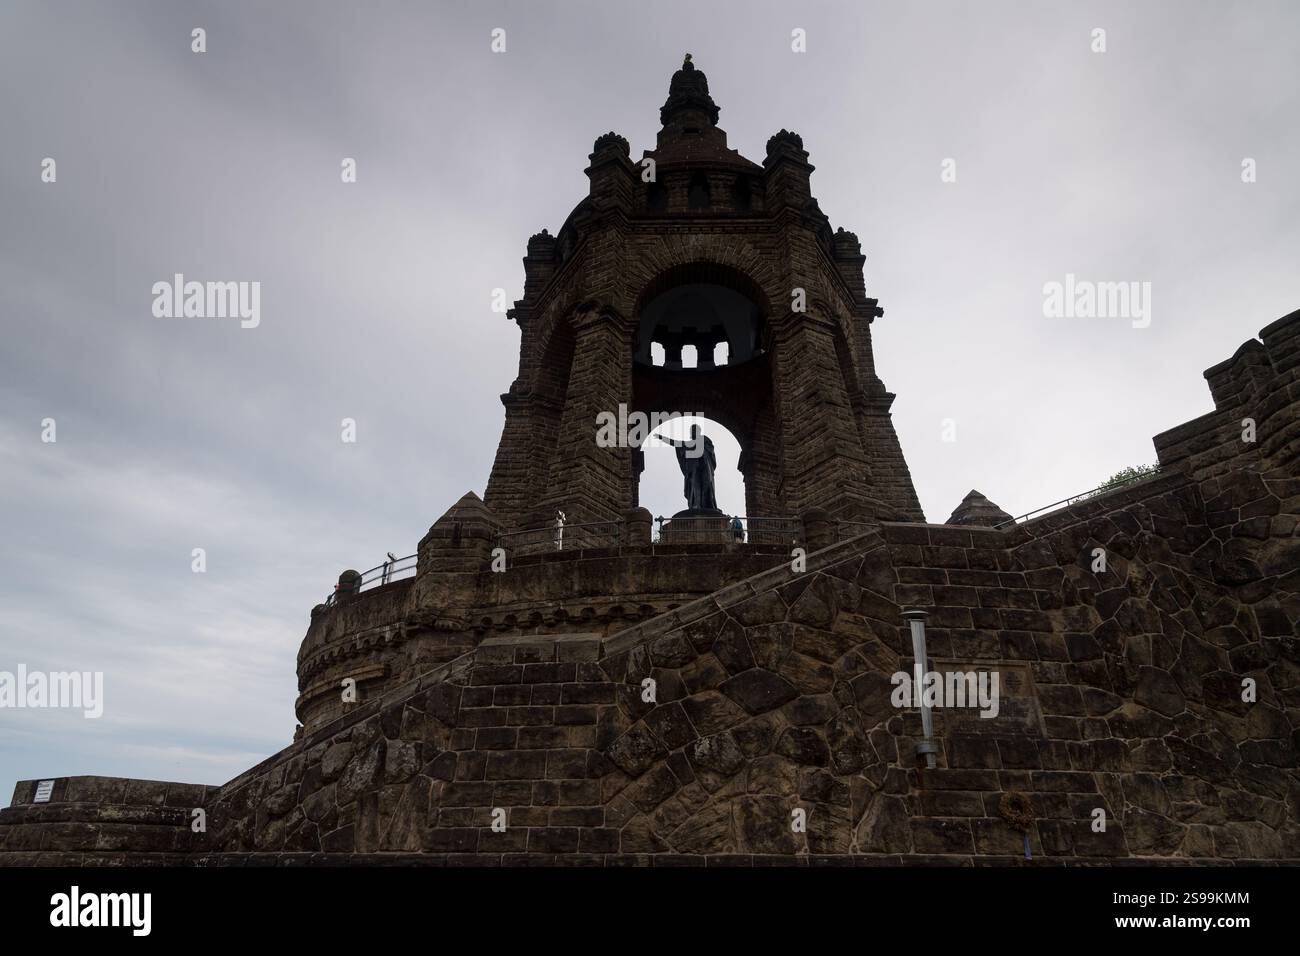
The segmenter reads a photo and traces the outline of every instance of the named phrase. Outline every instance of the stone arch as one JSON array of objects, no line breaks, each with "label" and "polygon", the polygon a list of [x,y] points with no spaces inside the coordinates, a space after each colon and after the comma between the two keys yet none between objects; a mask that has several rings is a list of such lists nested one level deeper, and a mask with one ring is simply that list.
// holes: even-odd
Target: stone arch
[{"label": "stone arch", "polygon": [[566,394],[574,356],[575,334],[570,314],[566,313],[545,330],[547,334],[540,348],[541,358],[534,372],[532,387],[533,391],[548,401],[563,403]]},{"label": "stone arch", "polygon": [[783,289],[785,277],[771,256],[759,251],[746,239],[721,233],[689,233],[665,237],[626,261],[618,299],[609,302],[624,314],[638,320],[642,303],[687,275],[700,282],[715,282],[749,295],[757,302],[767,318],[789,301],[789,289]]},{"label": "stone arch", "polygon": [[562,326],[574,327],[582,315],[595,313],[609,317],[618,323],[626,322],[626,309],[614,301],[612,296],[604,295],[580,294],[571,292],[547,308],[536,321],[533,334],[535,343],[531,350],[535,354],[544,354],[548,343]]},{"label": "stone arch", "polygon": [[860,444],[863,457],[860,465],[864,482],[872,483],[874,466],[871,456],[871,444],[865,395],[855,357],[855,351],[842,321],[832,314],[834,325],[833,339],[836,358],[854,428],[855,437]]},{"label": "stone arch", "polygon": [[[645,305],[675,288],[697,284],[716,285],[740,294],[757,308],[758,332],[764,339],[759,350],[747,362],[710,368],[679,369],[633,364],[631,409],[642,413],[671,412],[700,415],[713,420],[731,432],[742,449],[738,466],[745,483],[746,510],[749,515],[784,516],[777,499],[780,461],[773,379],[766,350],[767,318],[771,313],[771,295],[753,275],[733,262],[699,258],[665,264],[634,286],[638,291],[631,313],[639,326]],[[638,485],[644,461],[638,456],[633,479]],[[733,252],[725,258],[738,258]]]},{"label": "stone arch", "polygon": [[717,285],[730,289],[753,300],[763,311],[765,315],[771,312],[771,304],[767,294],[760,283],[753,278],[749,272],[730,263],[698,259],[668,265],[644,281],[637,284],[639,291],[632,312],[638,316],[646,304],[662,293],[680,285],[695,283],[705,283]]},{"label": "stone arch", "polygon": [[[723,364],[733,365],[752,360],[766,349],[765,331],[766,324],[762,310],[751,294],[745,294],[728,285],[711,282],[684,281],[672,284],[663,292],[646,297],[637,322],[633,359],[641,364],[652,365],[652,346],[658,344],[664,348],[664,366],[670,368],[711,368],[715,366],[714,356],[718,345],[727,344],[727,358]],[[698,349],[698,362],[693,365],[684,361],[687,349]]]},{"label": "stone arch", "polygon": [[852,344],[854,340],[853,328],[845,315],[844,308],[835,292],[823,286],[819,288],[810,288],[808,298],[808,313],[835,325],[839,337],[849,344],[850,355],[853,354]]}]

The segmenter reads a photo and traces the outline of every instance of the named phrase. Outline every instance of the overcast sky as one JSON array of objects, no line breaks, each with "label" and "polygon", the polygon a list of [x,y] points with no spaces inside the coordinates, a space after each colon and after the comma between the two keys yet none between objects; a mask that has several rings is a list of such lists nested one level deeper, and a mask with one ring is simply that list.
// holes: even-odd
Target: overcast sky
[{"label": "overcast sky", "polygon": [[[0,380],[0,669],[104,671],[105,712],[97,721],[69,711],[0,710],[0,803],[18,779],[88,773],[221,783],[289,742],[294,728],[295,655],[309,616],[341,570],[412,552],[426,528],[467,490],[483,493],[504,417],[498,397],[516,375],[518,328],[490,309],[492,288],[521,295],[526,238],[544,227],[554,233],[588,188],[583,171],[595,136],[614,129],[640,151],[652,146],[670,76],[688,49],[707,77],[732,146],[761,163],[767,138],[782,127],[799,131],[816,167],[812,188],[832,223],[858,233],[867,257],[867,286],[886,312],[873,328],[878,373],[897,396],[893,416],[928,520],[942,522],[973,487],[1016,515],[1094,486],[1122,467],[1155,461],[1150,437],[1212,409],[1201,372],[1300,303],[1300,3],[768,3],[732,2],[336,3],[0,2]],[[193,279],[261,282],[261,325],[243,330],[236,319],[155,319],[151,286],[179,272]],[[1151,282],[1151,321],[1043,317],[1043,285],[1070,274],[1092,281]],[[671,451],[651,452],[642,503],[665,515],[683,506]],[[717,433],[722,509],[742,511],[734,439]],[[357,159],[358,182],[340,183],[342,158]],[[192,28],[207,29],[207,53],[191,53]],[[191,573],[191,551],[206,548],[207,573]],[[357,420],[357,442],[340,441],[342,418]],[[489,50],[494,27],[506,29],[506,53]],[[1242,183],[1244,158],[1255,159],[1258,182]],[[955,159],[957,182],[941,182],[941,162]],[[56,420],[57,442],[41,442],[44,418]],[[807,52],[791,51],[793,29],[806,30]],[[57,181],[41,182],[44,158],[56,160]],[[1093,53],[1093,28],[1106,29],[1106,52]],[[957,441],[942,441],[943,419],[954,419]]]}]

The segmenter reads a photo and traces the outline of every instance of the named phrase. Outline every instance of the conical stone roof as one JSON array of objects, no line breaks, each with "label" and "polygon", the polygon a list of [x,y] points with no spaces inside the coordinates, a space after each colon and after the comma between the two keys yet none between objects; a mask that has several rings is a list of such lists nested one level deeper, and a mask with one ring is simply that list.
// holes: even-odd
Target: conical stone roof
[{"label": "conical stone roof", "polygon": [[976,490],[971,490],[954,511],[946,523],[954,525],[971,525],[991,527],[1014,521],[1013,517]]}]

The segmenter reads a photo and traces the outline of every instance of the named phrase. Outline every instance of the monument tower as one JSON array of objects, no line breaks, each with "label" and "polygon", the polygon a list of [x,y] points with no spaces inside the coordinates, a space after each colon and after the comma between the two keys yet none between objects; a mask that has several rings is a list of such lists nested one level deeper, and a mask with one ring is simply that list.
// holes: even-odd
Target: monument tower
[{"label": "monument tower", "polygon": [[[596,139],[587,170],[591,188],[553,237],[544,231],[528,240],[524,294],[509,313],[522,332],[518,375],[503,399],[507,420],[483,503],[506,531],[545,526],[561,510],[571,522],[618,522],[637,506],[642,456],[637,448],[597,446],[596,416],[617,410],[699,413],[726,426],[741,445],[746,508],[750,516],[798,516],[816,507],[839,519],[924,520],[889,414],[893,398],[875,372],[870,326],[883,312],[866,292],[860,243],[854,233],[832,229],[809,187],[812,167],[799,135],[783,130],[770,138],[761,166],[730,148],[705,76],[688,57],[672,78],[655,147],[633,162],[627,140],[612,132]],[[696,347],[696,367],[683,367],[683,347]],[[664,349],[662,365],[652,359],[655,343]]]}]

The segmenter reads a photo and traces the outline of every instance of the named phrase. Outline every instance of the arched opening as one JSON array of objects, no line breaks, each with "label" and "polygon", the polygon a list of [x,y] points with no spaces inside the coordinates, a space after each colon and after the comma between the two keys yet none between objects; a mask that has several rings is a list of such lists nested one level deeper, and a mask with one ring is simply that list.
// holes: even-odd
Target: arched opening
[{"label": "arched opening", "polygon": [[667,192],[661,183],[656,181],[648,184],[646,196],[647,210],[654,212],[661,212],[666,210],[668,205],[667,196]]},{"label": "arched opening", "polygon": [[737,177],[732,186],[732,203],[737,211],[746,212],[752,209],[752,196],[750,184],[748,177],[742,175]]},{"label": "arched opening", "polygon": [[639,494],[640,503],[656,517],[669,517],[688,508],[683,486],[684,478],[678,459],[677,449],[664,439],[688,443],[691,436],[691,425],[699,426],[701,435],[711,440],[716,465],[713,474],[716,507],[728,516],[746,515],[745,479],[741,470],[742,448],[739,439],[722,424],[710,418],[692,415],[672,419],[660,425],[643,444],[644,470],[641,475]]},{"label": "arched opening", "polygon": [[[768,356],[767,298],[760,286],[742,271],[716,263],[693,262],[666,269],[646,284],[634,307],[639,336],[632,363],[633,409],[648,416],[673,412],[689,421],[696,419],[723,435],[718,459],[719,487],[729,482],[732,490],[717,501],[719,508],[733,515],[782,516],[781,444],[774,401],[773,371]],[[668,516],[686,508],[682,477],[668,448],[644,447],[633,456],[633,502]],[[671,489],[661,489],[664,474],[672,478]],[[697,356],[691,368],[692,348]]]},{"label": "arched opening", "polygon": [[540,364],[534,384],[534,390],[543,395],[553,404],[562,405],[567,393],[569,378],[575,350],[575,338],[571,324],[562,320],[554,327],[544,350],[544,361]]},{"label": "arched opening", "polygon": [[529,432],[532,449],[526,460],[528,478],[525,486],[541,491],[552,484],[549,472],[555,458],[560,436],[563,412],[568,394],[575,351],[575,337],[572,325],[562,320],[552,330],[544,350],[544,360],[540,363],[533,384],[534,391],[542,400],[536,407]]},{"label": "arched opening", "polygon": [[696,172],[690,177],[688,192],[688,208],[693,209],[708,209],[711,204],[711,197],[710,186],[707,176],[701,172]]},{"label": "arched opening", "polygon": [[[693,368],[706,369],[721,364],[737,365],[753,358],[763,352],[763,322],[761,308],[750,297],[732,288],[712,282],[692,282],[673,287],[647,301],[641,310],[636,361],[646,365],[661,365],[671,369]],[[664,350],[663,363],[652,360],[656,344]],[[683,361],[688,349],[697,357],[690,363]],[[720,363],[717,358],[720,345],[726,358]]]}]

